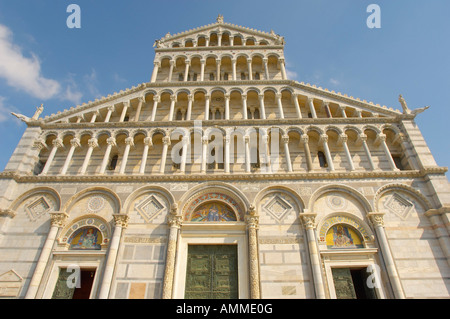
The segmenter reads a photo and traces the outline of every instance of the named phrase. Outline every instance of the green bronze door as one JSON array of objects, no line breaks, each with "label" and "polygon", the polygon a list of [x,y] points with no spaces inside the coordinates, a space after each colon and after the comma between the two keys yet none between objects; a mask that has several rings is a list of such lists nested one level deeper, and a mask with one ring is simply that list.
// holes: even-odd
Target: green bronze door
[{"label": "green bronze door", "polygon": [[238,299],[237,245],[188,245],[188,254],[186,278],[185,299]]}]

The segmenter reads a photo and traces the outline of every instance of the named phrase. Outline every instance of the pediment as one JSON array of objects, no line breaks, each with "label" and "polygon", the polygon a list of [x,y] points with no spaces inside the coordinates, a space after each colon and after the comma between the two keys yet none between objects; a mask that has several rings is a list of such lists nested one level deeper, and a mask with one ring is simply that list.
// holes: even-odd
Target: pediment
[{"label": "pediment", "polygon": [[181,47],[187,40],[196,40],[202,37],[208,37],[214,34],[227,34],[230,36],[236,36],[240,37],[244,40],[249,38],[255,40],[255,43],[259,43],[262,41],[268,45],[284,45],[284,38],[277,34],[272,29],[270,32],[266,32],[229,23],[223,21],[223,17],[219,16],[216,22],[211,24],[174,34],[167,33],[165,36],[160,39],[155,41],[155,45],[158,49],[165,48],[172,48],[178,43]]},{"label": "pediment", "polygon": [[0,283],[9,282],[22,282],[23,278],[17,274],[14,270],[10,270],[0,275]]}]

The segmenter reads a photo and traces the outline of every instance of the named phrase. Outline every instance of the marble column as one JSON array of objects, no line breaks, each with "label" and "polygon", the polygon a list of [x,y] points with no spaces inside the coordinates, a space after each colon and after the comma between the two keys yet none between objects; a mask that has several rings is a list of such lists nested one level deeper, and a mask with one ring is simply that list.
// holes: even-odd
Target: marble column
[{"label": "marble column", "polygon": [[249,262],[250,295],[250,299],[261,299],[260,290],[259,259],[258,244],[258,237],[259,217],[256,213],[255,207],[252,205],[246,215],[245,218],[248,235]]},{"label": "marble column", "polygon": [[292,172],[292,165],[290,156],[289,145],[288,146],[289,140],[289,136],[287,135],[283,135],[282,137],[282,141],[284,145],[285,156],[286,160],[287,168],[288,172]]},{"label": "marble column", "polygon": [[123,107],[119,121],[120,122],[124,122],[125,116],[126,116],[129,105],[129,102],[123,102]]},{"label": "marble column", "polygon": [[194,101],[194,95],[190,94],[188,97],[188,105],[187,109],[186,118],[187,121],[191,120],[192,109]]},{"label": "marble column", "polygon": [[232,64],[232,77],[233,81],[236,81],[237,79],[237,74],[236,65],[237,61],[234,57],[232,60],[231,58]]},{"label": "marble column", "polygon": [[81,175],[85,174],[94,148],[99,147],[98,142],[96,138],[92,138],[88,140],[88,146],[89,146],[83,163],[81,168],[80,173]]},{"label": "marble column", "polygon": [[317,118],[317,116],[314,105],[313,100],[313,98],[308,98],[307,101],[308,106],[309,106],[312,117],[313,118]]},{"label": "marble column", "polygon": [[170,98],[171,102],[169,110],[169,116],[168,121],[173,121],[173,117],[176,101],[177,103],[177,96],[172,94]]},{"label": "marble column", "polygon": [[163,143],[163,147],[161,159],[159,174],[164,174],[166,162],[168,150],[168,148],[170,145],[171,144],[170,137],[166,136],[162,138]]},{"label": "marble column", "polygon": [[303,134],[302,136],[301,134],[301,140],[303,144],[307,163],[307,169],[308,171],[312,171],[313,167],[311,154],[309,144],[309,137],[307,134]]},{"label": "marble column", "polygon": [[156,117],[156,115],[158,104],[160,101],[160,97],[158,96],[154,96],[153,99],[153,105],[151,117],[151,121],[155,121]]},{"label": "marble column", "polygon": [[331,171],[334,171],[334,166],[329,148],[328,143],[328,136],[327,134],[323,134],[320,136],[320,140],[323,146],[328,165],[328,169]]},{"label": "marble column", "polygon": [[251,172],[251,163],[250,148],[249,144],[250,140],[250,138],[247,134],[245,137],[244,135],[245,149],[245,164],[246,172],[249,173]]},{"label": "marble column", "polygon": [[224,95],[225,99],[225,119],[228,120],[230,119],[230,95],[228,94],[226,94]]},{"label": "marble column", "polygon": [[249,80],[253,80],[252,69],[252,60],[253,59],[249,58],[247,60],[247,65],[249,77]]},{"label": "marble column", "polygon": [[200,60],[201,64],[201,68],[200,81],[204,81],[205,69],[206,60],[204,59],[202,59]]},{"label": "marble column", "polygon": [[123,229],[127,227],[129,218],[129,216],[125,214],[113,214],[114,221],[115,225],[113,235],[109,245],[107,258],[104,272],[100,288],[99,295],[98,299],[108,299],[113,279],[113,276],[122,235]]},{"label": "marble column", "polygon": [[259,94],[258,97],[259,97],[260,107],[260,111],[261,119],[266,119],[265,109],[264,98],[264,94]]},{"label": "marble column", "polygon": [[50,229],[43,247],[41,250],[40,255],[35,268],[26,294],[24,299],[34,299],[37,293],[50,257],[57,235],[59,231],[65,224],[68,217],[67,213],[57,212],[50,213],[51,223]]},{"label": "marble column", "polygon": [[300,106],[298,100],[298,96],[297,94],[293,94],[293,99],[296,112],[298,118],[300,119],[302,118]]},{"label": "marble column", "polygon": [[125,140],[125,148],[119,172],[119,174],[124,174],[125,172],[126,167],[128,159],[129,153],[131,146],[134,146],[134,138],[132,137],[127,137]]},{"label": "marble column", "polygon": [[242,96],[242,109],[243,119],[248,119],[247,110],[247,96],[248,95],[244,94]]},{"label": "marble column", "polygon": [[209,120],[209,116],[210,102],[210,97],[209,95],[205,95],[205,111],[204,118],[205,120]]},{"label": "marble column", "polygon": [[282,57],[282,59],[279,59],[279,63],[282,75],[282,80],[286,80],[287,78],[287,76],[285,66],[285,61]]},{"label": "marble column", "polygon": [[185,69],[184,78],[184,82],[187,82],[188,80],[189,70],[190,64],[190,60],[187,60],[186,58],[185,63]]},{"label": "marble column", "polygon": [[170,63],[169,73],[168,78],[168,82],[171,82],[172,80],[174,67],[175,65],[175,61],[171,60]]},{"label": "marble column", "polygon": [[64,164],[60,173],[61,175],[65,175],[66,174],[73,156],[74,152],[76,148],[81,146],[80,141],[78,138],[74,138],[70,141],[71,147],[64,163]]},{"label": "marble column", "polygon": [[148,157],[148,154],[149,148],[153,146],[151,137],[145,137],[143,141],[144,145],[144,149],[142,155],[140,167],[139,172],[139,174],[143,174],[145,173],[145,169]]},{"label": "marble column", "polygon": [[230,173],[230,138],[229,136],[225,136],[224,139],[225,150],[224,159],[224,169],[225,173]]},{"label": "marble column", "polygon": [[305,228],[308,242],[308,248],[312,270],[313,276],[313,280],[315,295],[317,299],[325,299],[325,292],[320,259],[319,251],[315,234],[315,220],[316,214],[303,213],[299,215]]},{"label": "marble column", "polygon": [[220,81],[220,75],[221,61],[220,59],[216,59],[216,81]]},{"label": "marble column", "polygon": [[174,277],[177,245],[179,235],[179,231],[181,226],[182,220],[182,215],[178,215],[178,209],[177,204],[173,204],[170,212],[168,216],[169,233],[168,238],[164,276],[162,296],[162,299],[171,299],[172,297]]},{"label": "marble column", "polygon": [[378,241],[383,258],[394,295],[395,299],[405,299],[404,293],[398,273],[395,264],[385,231],[384,226],[384,219],[383,217],[384,213],[375,213],[374,212],[367,214],[372,224],[375,229]]},{"label": "marble column", "polygon": [[112,114],[115,110],[115,107],[113,106],[109,106],[108,109],[108,111],[105,117],[105,118],[104,122],[107,123],[109,122]]},{"label": "marble column", "polygon": [[265,77],[266,80],[269,80],[269,75],[268,62],[268,58],[263,58],[264,67]]},{"label": "marble column", "polygon": [[154,83],[156,80],[157,76],[160,65],[160,62],[154,62],[154,67],[151,79],[151,81],[149,82]]},{"label": "marble column", "polygon": [[207,160],[207,156],[208,146],[209,140],[207,136],[203,136],[202,139],[202,157],[201,168],[201,172],[204,173],[206,172]]},{"label": "marble column", "polygon": [[375,164],[374,166],[373,160],[371,155],[370,150],[367,144],[367,135],[366,135],[362,133],[358,136],[358,141],[361,142],[362,145],[368,161],[370,166],[370,169],[373,170],[375,169]]},{"label": "marble column", "polygon": [[95,122],[97,118],[100,114],[101,113],[97,110],[95,111],[94,111],[90,121],[90,123],[95,123]]},{"label": "marble column", "polygon": [[116,141],[114,137],[110,137],[106,140],[107,146],[103,159],[100,170],[99,174],[104,174],[106,170],[108,163],[110,159],[110,154],[113,146],[116,146]]},{"label": "marble column", "polygon": [[340,134],[339,137],[339,141],[343,147],[345,152],[348,164],[351,171],[354,171],[355,169],[351,154],[349,150],[347,142],[348,138],[346,134]]},{"label": "marble column", "polygon": [[45,165],[42,172],[41,171],[41,175],[46,175],[48,172],[56,154],[58,148],[62,148],[64,147],[63,142],[61,138],[57,138],[52,141],[53,148],[52,146],[52,148]]},{"label": "marble column", "polygon": [[396,166],[389,149],[386,143],[386,135],[379,133],[376,140],[376,143],[380,143],[382,147],[389,164],[391,169],[396,171],[398,168]]},{"label": "marble column", "polygon": [[134,121],[137,122],[139,121],[141,111],[143,103],[145,103],[145,98],[143,97],[139,97],[138,100],[138,105],[136,109],[136,112]]},{"label": "marble column", "polygon": [[284,119],[284,115],[282,101],[281,99],[282,95],[281,93],[277,93],[276,95],[276,99],[278,107],[279,113],[281,119]]}]

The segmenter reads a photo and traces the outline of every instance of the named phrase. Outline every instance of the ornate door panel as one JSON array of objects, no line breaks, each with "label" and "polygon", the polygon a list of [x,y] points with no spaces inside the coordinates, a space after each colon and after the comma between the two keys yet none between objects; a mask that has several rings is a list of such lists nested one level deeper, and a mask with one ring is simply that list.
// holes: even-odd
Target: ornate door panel
[{"label": "ornate door panel", "polygon": [[75,287],[71,288],[68,284],[68,279],[70,282],[69,276],[73,275],[71,274],[73,273],[67,271],[67,269],[63,268],[61,268],[57,282],[52,296],[52,299],[72,299],[75,289]]},{"label": "ornate door panel", "polygon": [[188,248],[188,255],[186,279],[185,298],[206,299],[233,299],[238,298],[238,289],[237,246],[233,245],[190,245]]},{"label": "ornate door panel", "polygon": [[354,287],[350,269],[348,268],[332,268],[333,279],[335,288],[336,294],[337,299],[356,299],[356,295]]}]

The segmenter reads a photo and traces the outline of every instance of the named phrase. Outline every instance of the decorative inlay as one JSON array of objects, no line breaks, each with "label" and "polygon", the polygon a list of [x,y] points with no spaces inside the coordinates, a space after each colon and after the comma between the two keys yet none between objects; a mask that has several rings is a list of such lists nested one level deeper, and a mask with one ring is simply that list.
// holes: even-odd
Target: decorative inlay
[{"label": "decorative inlay", "polygon": [[346,208],[347,206],[347,200],[344,198],[338,195],[329,195],[331,196],[327,196],[327,200],[326,200],[328,207],[329,207],[334,210],[342,210]]},{"label": "decorative inlay", "polygon": [[103,196],[99,195],[97,195],[90,198],[87,204],[87,211],[91,213],[95,213],[99,211],[104,208],[106,201],[106,200]]},{"label": "decorative inlay", "polygon": [[292,206],[285,200],[278,195],[277,195],[269,201],[263,208],[268,213],[277,220],[280,221],[284,218],[287,213],[292,209]]},{"label": "decorative inlay", "polygon": [[151,195],[135,206],[136,210],[144,219],[147,222],[151,221],[154,218],[164,210],[165,206],[153,195]]},{"label": "decorative inlay", "polygon": [[402,219],[405,219],[409,214],[411,210],[414,205],[409,201],[401,196],[397,194],[393,194],[392,196],[385,201],[384,206],[387,209],[391,212],[398,216]]},{"label": "decorative inlay", "polygon": [[44,197],[40,197],[40,198],[33,202],[25,208],[31,221],[34,221],[41,217],[44,214],[50,211],[50,205],[46,200]]}]

